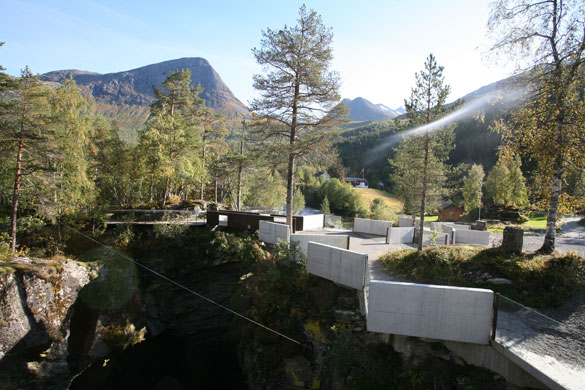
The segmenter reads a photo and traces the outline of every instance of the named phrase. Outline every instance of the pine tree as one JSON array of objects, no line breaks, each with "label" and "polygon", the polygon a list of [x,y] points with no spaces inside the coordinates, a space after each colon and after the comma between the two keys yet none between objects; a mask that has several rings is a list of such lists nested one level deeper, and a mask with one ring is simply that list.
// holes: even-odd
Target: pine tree
[{"label": "pine tree", "polygon": [[0,128],[3,152],[11,156],[14,169],[12,177],[13,183],[11,206],[11,221],[10,234],[12,251],[16,250],[16,237],[19,203],[21,199],[21,190],[23,177],[31,175],[39,171],[47,170],[46,157],[54,154],[54,133],[50,125],[53,120],[49,102],[50,92],[27,67],[22,72],[21,76],[12,87],[14,93],[9,95],[2,95],[2,100],[0,104]]},{"label": "pine tree", "polygon": [[404,202],[408,212],[420,215],[420,232],[417,249],[422,250],[422,234],[424,223],[424,216],[427,210],[438,207],[440,199],[447,192],[444,188],[447,168],[445,164],[452,146],[454,136],[451,128],[442,129],[433,133],[423,126],[438,119],[444,115],[445,110],[444,105],[450,90],[449,86],[444,84],[443,67],[438,65],[434,57],[431,53],[425,62],[423,71],[416,74],[416,82],[409,99],[404,101],[410,125],[414,127],[420,127],[422,134],[404,140],[395,150],[395,157],[390,162],[394,169],[391,179],[394,183],[398,193]]},{"label": "pine tree", "polygon": [[269,29],[262,32],[261,48],[252,50],[258,64],[262,65],[266,74],[254,76],[254,86],[261,94],[261,98],[254,100],[251,105],[252,110],[259,117],[257,131],[265,139],[276,139],[287,144],[279,144],[281,153],[287,156],[286,200],[287,224],[292,225],[293,198],[295,185],[294,181],[297,158],[321,148],[326,150],[332,135],[329,129],[345,115],[345,107],[339,104],[339,75],[329,70],[332,57],[332,32],[324,26],[319,15],[314,11],[308,11],[304,5],[300,9],[296,27],[286,27],[277,31]]}]

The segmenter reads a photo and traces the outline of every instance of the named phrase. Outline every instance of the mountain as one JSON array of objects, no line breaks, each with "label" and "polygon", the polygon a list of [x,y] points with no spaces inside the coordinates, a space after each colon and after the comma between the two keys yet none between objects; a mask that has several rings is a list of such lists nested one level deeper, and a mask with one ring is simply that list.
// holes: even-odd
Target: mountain
[{"label": "mountain", "polygon": [[80,70],[62,70],[46,73],[41,76],[42,80],[49,82],[61,82],[71,75],[78,85],[92,95],[98,103],[113,106],[139,106],[146,107],[151,105],[156,100],[152,86],[159,87],[171,72],[182,69],[188,69],[191,73],[192,85],[202,84],[203,90],[200,96],[206,101],[206,105],[214,110],[225,114],[232,113],[245,113],[249,110],[236,98],[207,60],[198,57],[176,59],[116,73],[101,74]]},{"label": "mountain", "polygon": [[351,121],[383,121],[391,119],[401,114],[403,111],[402,107],[395,110],[388,107],[382,104],[374,104],[362,97],[359,97],[352,100],[347,98],[342,101],[349,109],[350,111],[348,116]]}]

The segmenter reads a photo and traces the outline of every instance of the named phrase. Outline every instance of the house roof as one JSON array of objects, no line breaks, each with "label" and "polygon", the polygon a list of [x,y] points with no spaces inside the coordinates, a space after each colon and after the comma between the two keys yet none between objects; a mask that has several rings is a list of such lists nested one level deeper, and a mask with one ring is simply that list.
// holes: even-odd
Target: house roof
[{"label": "house roof", "polygon": [[464,209],[458,206],[457,206],[450,202],[445,202],[437,209],[440,211],[441,211],[448,208],[453,207],[461,211]]}]

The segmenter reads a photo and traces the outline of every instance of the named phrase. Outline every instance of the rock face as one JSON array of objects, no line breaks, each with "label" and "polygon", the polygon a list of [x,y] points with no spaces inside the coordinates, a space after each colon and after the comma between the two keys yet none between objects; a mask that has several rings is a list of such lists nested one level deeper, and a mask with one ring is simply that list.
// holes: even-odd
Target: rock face
[{"label": "rock face", "polygon": [[187,68],[191,73],[192,86],[202,85],[203,91],[200,96],[206,101],[206,105],[218,112],[225,113],[246,113],[247,109],[233,94],[207,60],[197,57],[195,58],[184,58],[167,61],[117,73],[101,74],[77,70],[61,70],[47,73],[42,76],[42,80],[50,82],[61,82],[71,75],[78,85],[92,94],[96,101],[109,104],[119,105],[123,104],[127,105],[150,106],[155,100],[153,86],[160,87],[163,81],[168,77],[171,72]]},{"label": "rock face", "polygon": [[[72,312],[71,307],[76,300],[79,292],[90,280],[92,269],[84,264],[68,260],[57,261],[25,258],[15,258],[12,262],[0,264],[0,373],[0,388],[23,388],[32,382],[36,386],[53,388],[53,381],[66,378],[69,370],[65,361],[70,320]],[[49,381],[44,381],[38,377],[44,377]]]},{"label": "rock face", "polygon": [[28,348],[39,346],[64,338],[63,327],[68,318],[69,307],[74,303],[81,288],[90,281],[90,268],[73,261],[65,261],[57,263],[52,261],[26,258],[18,258],[14,264],[15,269],[0,275],[0,359],[16,346]]}]

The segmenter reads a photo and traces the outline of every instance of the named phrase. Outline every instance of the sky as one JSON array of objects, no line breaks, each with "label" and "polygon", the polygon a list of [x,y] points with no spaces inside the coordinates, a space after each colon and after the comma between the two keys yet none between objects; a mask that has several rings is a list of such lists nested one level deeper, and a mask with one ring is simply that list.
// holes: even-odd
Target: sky
[{"label": "sky", "polygon": [[514,69],[511,65],[494,62],[489,54],[490,40],[486,33],[490,7],[489,0],[412,0],[260,1],[216,1],[84,0],[0,0],[0,8],[4,15],[0,28],[0,40],[6,43],[0,50],[0,63],[8,74],[17,76],[26,65],[36,74],[65,69],[78,69],[102,73],[118,72],[168,60],[185,57],[202,57],[208,60],[238,99],[247,104],[258,95],[252,86],[252,75],[263,71],[255,62],[251,49],[259,46],[263,30],[295,25],[299,8],[303,3],[320,14],[325,26],[332,28],[334,37],[332,69],[340,74],[342,82],[340,93],[343,98],[363,97],[374,103],[381,103],[393,108],[402,106],[415,83],[415,73],[423,69],[425,59],[431,52],[444,68],[445,82],[451,86],[450,100],[454,100],[483,86],[509,76]]}]

